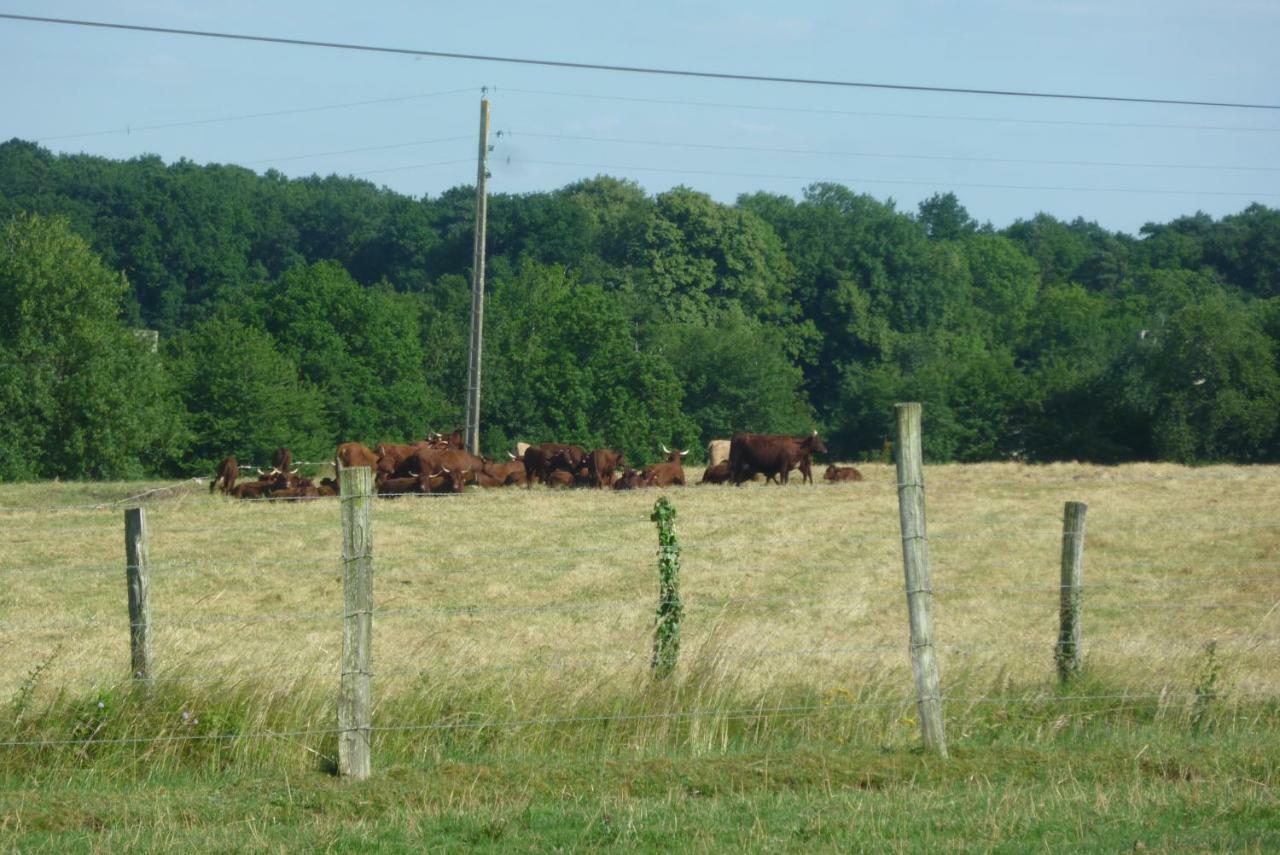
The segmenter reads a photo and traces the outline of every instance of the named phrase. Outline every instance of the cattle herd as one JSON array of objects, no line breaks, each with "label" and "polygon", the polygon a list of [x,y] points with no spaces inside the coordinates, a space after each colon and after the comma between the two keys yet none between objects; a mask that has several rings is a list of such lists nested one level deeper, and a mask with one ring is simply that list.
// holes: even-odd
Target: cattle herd
[{"label": "cattle herd", "polygon": [[[433,434],[421,442],[408,444],[379,444],[371,449],[356,441],[339,444],[334,457],[335,472],[352,467],[369,467],[374,473],[375,492],[385,497],[414,493],[462,493],[467,485],[488,487],[545,485],[552,488],[585,487],[622,490],[687,484],[682,463],[688,452],[663,447],[664,461],[638,469],[627,467],[623,452],[607,449],[586,450],[580,446],[560,443],[518,444],[515,452],[507,452],[508,461],[500,463],[465,451],[461,430],[448,434]],[[812,484],[812,454],[828,452],[816,431],[805,437],[737,433],[729,440],[713,440],[707,447],[707,465],[700,484],[742,483],[762,476],[767,480],[786,485],[791,471],[798,468],[804,482]],[[258,470],[256,480],[237,483],[241,473],[236,458],[227,456],[220,464],[209,488],[237,498],[303,499],[337,495],[337,480],[326,477],[317,483],[294,470],[290,450],[280,447],[273,455],[270,471]],[[828,466],[824,478],[829,481],[862,481],[862,476],[856,468]]]}]

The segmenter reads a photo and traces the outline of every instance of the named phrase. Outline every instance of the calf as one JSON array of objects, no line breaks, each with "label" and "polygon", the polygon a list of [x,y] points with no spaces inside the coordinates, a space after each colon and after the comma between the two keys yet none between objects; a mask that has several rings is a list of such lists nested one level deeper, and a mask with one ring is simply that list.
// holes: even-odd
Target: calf
[{"label": "calf", "polygon": [[824,475],[824,480],[831,482],[854,482],[863,480],[863,476],[855,467],[839,467],[833,464],[828,466]]},{"label": "calf", "polygon": [[650,486],[650,478],[644,473],[634,469],[627,469],[613,484],[613,490],[627,490],[640,488]]},{"label": "calf", "polygon": [[709,465],[704,472],[700,484],[721,484],[728,483],[731,479],[731,474],[728,460],[721,460],[713,465]]}]

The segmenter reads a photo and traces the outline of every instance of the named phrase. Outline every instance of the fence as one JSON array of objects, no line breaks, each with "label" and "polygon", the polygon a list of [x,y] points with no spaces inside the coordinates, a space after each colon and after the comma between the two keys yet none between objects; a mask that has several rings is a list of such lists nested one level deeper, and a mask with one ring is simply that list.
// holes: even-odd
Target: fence
[{"label": "fence", "polygon": [[[535,493],[551,535],[519,542],[509,529],[487,538],[466,527],[478,509],[467,495],[444,502],[379,502],[368,523],[317,524],[315,512],[249,502],[225,505],[217,524],[232,516],[263,521],[233,559],[217,557],[218,528],[153,514],[131,509],[128,597],[119,597],[119,562],[79,557],[53,570],[35,558],[8,568],[7,578],[50,594],[66,583],[115,606],[45,616],[38,597],[0,622],[0,634],[25,638],[28,648],[79,629],[85,638],[134,637],[134,645],[120,650],[118,672],[140,685],[227,683],[248,680],[329,682],[340,716],[337,726],[2,741],[0,748],[338,736],[339,767],[357,777],[370,769],[369,750],[378,734],[534,729],[591,724],[797,718],[863,708],[905,714],[914,704],[926,746],[945,753],[942,711],[997,704],[1192,703],[1200,698],[1192,685],[1141,684],[1122,694],[1053,689],[1049,681],[1032,695],[993,690],[946,693],[940,678],[972,661],[1022,661],[1070,681],[1085,661],[1132,654],[1145,662],[1153,651],[1199,656],[1205,642],[1217,639],[1220,654],[1275,659],[1280,547],[1265,504],[1253,515],[1141,521],[1095,515],[1106,503],[1090,502],[1089,549],[1083,552],[1083,512],[1077,523],[1059,501],[1045,502],[1035,528],[1010,528],[980,512],[956,526],[944,512],[928,531],[923,517],[923,479],[910,471],[897,473],[891,492],[876,492],[863,520],[884,521],[895,493],[922,506],[900,530],[803,527],[804,515],[829,500],[870,501],[865,485],[767,493],[777,487],[743,488],[751,503],[681,513],[686,632],[723,623],[748,628],[719,644],[714,634],[684,645],[685,663],[711,661],[736,672],[808,670],[837,675],[854,663],[886,663],[901,690],[893,697],[857,692],[816,703],[690,707],[602,714],[497,715],[456,710],[438,720],[380,724],[359,701],[389,682],[440,678],[442,671],[414,663],[415,651],[445,663],[452,675],[527,675],[532,671],[621,675],[647,672],[656,595],[654,535],[646,516],[610,497]],[[267,626],[274,635],[261,649],[304,638],[317,655],[272,667],[227,665],[203,633],[244,635]],[[751,525],[751,539],[784,538],[805,555],[792,563],[744,551],[741,530]],[[556,630],[586,624],[599,626],[600,645],[570,649],[547,647]],[[1210,479],[1182,473],[1165,478],[1061,480],[1063,485],[1194,485]],[[615,543],[565,544],[567,533],[601,520],[624,527]],[[485,591],[489,569],[522,566],[531,583],[514,602],[509,579]],[[417,636],[410,648],[370,657],[368,644],[375,622],[399,641]],[[922,545],[933,575],[900,576],[904,546]],[[1134,548],[1135,536],[1186,543],[1190,552],[1144,555]],[[418,535],[378,533],[375,561],[370,532],[395,515],[411,518]],[[369,592],[360,567],[377,565],[378,596],[373,602],[344,598]],[[271,586],[277,592],[254,600],[252,580],[267,573],[289,581]],[[1261,665],[1262,678],[1236,692],[1266,696],[1273,673]],[[98,685],[108,678],[99,667],[63,675]],[[495,623],[520,636],[504,647],[492,642]],[[344,521],[363,493],[349,488],[340,505]],[[1209,623],[1189,632],[1179,614],[1199,614]],[[919,606],[925,597],[940,631],[930,631]],[[977,566],[999,569],[974,582],[962,575]],[[228,609],[224,592],[239,584],[247,591]],[[1159,594],[1161,622],[1140,607]],[[1026,557],[1009,555],[1013,543],[1033,543]],[[1231,479],[1271,483],[1262,470]],[[14,544],[39,545],[11,525]],[[982,612],[997,597],[1014,607]],[[913,620],[901,621],[904,591]],[[919,659],[928,650],[942,675]],[[653,595],[636,595],[637,576]],[[798,624],[811,632],[781,632]]]}]

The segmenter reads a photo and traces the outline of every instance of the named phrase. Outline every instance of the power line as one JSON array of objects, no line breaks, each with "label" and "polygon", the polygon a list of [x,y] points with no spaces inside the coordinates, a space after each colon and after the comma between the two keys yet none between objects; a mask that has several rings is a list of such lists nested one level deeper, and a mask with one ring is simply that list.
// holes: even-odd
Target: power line
[{"label": "power line", "polygon": [[1258,198],[1280,197],[1280,193],[1272,193],[1104,187],[1085,187],[957,182],[941,180],[927,181],[854,177],[840,177],[702,170],[671,167],[650,167],[610,164],[520,159],[517,163],[610,170],[649,172],[798,181],[840,183],[848,185],[865,184],[878,184],[931,187],[945,186],[972,189],[986,189],[1119,193],[1171,195],[1189,195]]},{"label": "power line", "polygon": [[705,108],[855,117],[866,118],[898,118],[928,120],[1067,126],[1130,128],[1171,130],[1201,130],[1269,133],[1280,133],[1280,128],[1191,124],[1117,122],[1102,122],[1075,120],[1036,119],[946,114],[928,114],[870,111],[858,111],[751,104],[679,100],[515,88],[503,88],[505,92],[569,98]]},{"label": "power line", "polygon": [[378,151],[385,151],[448,142],[473,139],[473,135],[460,135],[433,139],[411,141],[400,143],[297,155],[246,161],[242,161],[241,165],[253,165],[284,162]]},{"label": "power line", "polygon": [[[470,92],[474,91],[471,87],[438,92],[343,103],[210,118],[146,125],[130,126],[107,130],[50,136],[36,138],[35,142],[44,142],[121,134],[130,135],[135,132],[190,127],[221,123],[343,109],[354,107],[409,101]],[[0,18],[7,17],[0,13]]]},{"label": "power line", "polygon": [[1175,169],[1280,172],[1279,167],[1152,163],[996,158],[823,150],[724,145],[686,142],[598,137],[530,132],[518,132],[519,136],[559,140],[715,150],[861,158],[897,159],[1004,164]]},{"label": "power line", "polygon": [[0,13],[0,18],[21,21],[175,35],[401,55],[602,71],[692,78],[935,93],[1069,100],[1273,110],[1280,110],[1280,104],[1259,104],[1234,102],[1086,94],[900,84],[748,74],[562,61],[440,51],[196,30]]}]

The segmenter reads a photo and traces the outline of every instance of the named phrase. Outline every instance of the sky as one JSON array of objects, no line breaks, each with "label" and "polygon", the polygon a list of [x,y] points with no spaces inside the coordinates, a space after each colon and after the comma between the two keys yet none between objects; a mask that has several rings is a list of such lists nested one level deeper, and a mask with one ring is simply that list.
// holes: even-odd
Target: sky
[{"label": "sky", "polygon": [[[836,182],[910,212],[935,193],[954,192],[974,218],[1000,228],[1042,212],[1136,235],[1142,226],[1202,211],[1219,218],[1256,202],[1280,208],[1280,110],[1121,103],[713,79],[330,49],[0,19],[0,139],[34,140],[54,152],[244,165],[258,172],[357,176],[412,197],[435,196],[455,186],[475,186],[481,92],[491,106],[490,193],[547,192],[598,174],[631,179],[653,195],[683,185],[731,205],[741,194],[761,191],[800,198],[806,185]],[[179,2],[172,0],[0,0],[0,13],[536,60],[822,80],[1280,105],[1280,4],[1271,0],[971,0],[967,2],[736,2],[556,3],[326,2],[322,0]]]}]

